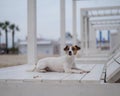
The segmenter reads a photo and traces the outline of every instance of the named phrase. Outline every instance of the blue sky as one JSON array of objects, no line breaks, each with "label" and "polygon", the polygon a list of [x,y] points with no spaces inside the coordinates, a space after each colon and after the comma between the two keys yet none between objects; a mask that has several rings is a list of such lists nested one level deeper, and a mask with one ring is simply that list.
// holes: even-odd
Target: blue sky
[{"label": "blue sky", "polygon": [[[58,39],[60,36],[60,0],[37,0],[37,37],[40,37],[52,39]],[[20,30],[20,32],[16,33],[16,40],[19,39],[25,39],[27,35],[27,0],[0,0],[0,21],[4,21],[7,20],[11,22],[12,23],[14,23],[19,26]],[[86,1],[78,1],[77,4],[77,30],[78,38],[80,38],[80,17],[80,8],[88,7],[92,7],[109,6],[120,6],[120,0],[103,0],[105,1],[97,0],[90,0]],[[66,0],[66,31],[68,32],[72,32],[72,0]],[[5,42],[4,34],[3,32],[2,41],[3,42]],[[9,42],[12,42],[11,41],[11,35],[9,32]],[[9,43],[10,46],[11,43]]]}]

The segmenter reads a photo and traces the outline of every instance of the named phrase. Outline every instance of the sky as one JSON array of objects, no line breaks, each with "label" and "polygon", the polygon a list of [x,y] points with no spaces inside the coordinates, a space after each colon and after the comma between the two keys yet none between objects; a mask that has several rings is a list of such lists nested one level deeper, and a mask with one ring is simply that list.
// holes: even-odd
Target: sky
[{"label": "sky", "polygon": [[[56,39],[60,38],[60,0],[37,0],[37,37],[47,38],[49,39],[53,39],[58,40]],[[16,32],[15,38],[16,42],[18,39],[25,40],[27,35],[27,0],[0,0],[0,22],[9,21],[11,22],[9,23],[13,23],[19,26],[20,30],[19,32]],[[91,7],[111,6],[120,6],[120,0],[87,0],[83,0],[81,1],[77,1],[77,33],[78,37],[76,38],[80,39],[80,8]],[[72,0],[66,0],[66,32],[71,32],[72,34]],[[2,32],[2,42],[5,42],[5,39],[4,32]],[[9,46],[11,46],[11,35],[9,31]]]}]

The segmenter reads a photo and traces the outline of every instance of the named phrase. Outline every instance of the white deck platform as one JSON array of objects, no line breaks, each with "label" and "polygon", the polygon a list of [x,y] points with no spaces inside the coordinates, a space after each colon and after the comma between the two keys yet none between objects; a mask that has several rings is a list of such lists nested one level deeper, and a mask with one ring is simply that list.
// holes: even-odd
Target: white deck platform
[{"label": "white deck platform", "polygon": [[27,72],[26,70],[33,66],[29,65],[26,64],[26,65],[17,66],[5,68],[0,69],[0,96],[119,96],[120,92],[120,84],[112,84],[106,83],[108,84],[103,83],[101,77],[102,79],[104,66],[103,64],[81,64],[77,66],[83,69],[90,70],[91,72],[87,74],[75,74],[65,73],[49,72],[45,73],[31,72]]},{"label": "white deck platform", "polygon": [[52,83],[50,82],[57,83],[62,83],[60,82],[67,83],[85,83],[83,82],[88,83],[100,83],[104,65],[102,64],[82,64],[78,65],[78,67],[86,70],[90,70],[91,71],[90,73],[78,74],[63,73],[51,72],[43,73],[33,72],[29,72],[25,71],[27,70],[31,67],[33,66],[29,65],[26,64],[26,65],[17,66],[5,68],[0,69],[0,83],[1,81],[8,82],[21,82],[28,81],[35,82],[33,81],[37,82],[35,81],[39,82],[43,82],[41,83],[45,82]]}]

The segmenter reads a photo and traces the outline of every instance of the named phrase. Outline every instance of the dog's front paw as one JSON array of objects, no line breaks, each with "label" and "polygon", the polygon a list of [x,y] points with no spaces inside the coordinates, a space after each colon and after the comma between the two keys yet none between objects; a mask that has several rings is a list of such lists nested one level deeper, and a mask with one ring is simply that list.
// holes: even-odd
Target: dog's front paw
[{"label": "dog's front paw", "polygon": [[48,72],[45,70],[39,70],[38,72],[44,73]]},{"label": "dog's front paw", "polygon": [[85,72],[81,71],[80,70],[80,74],[83,74]]},{"label": "dog's front paw", "polygon": [[80,74],[86,73],[90,73],[90,71],[80,71]]},{"label": "dog's front paw", "polygon": [[90,73],[90,71],[84,71],[84,73]]},{"label": "dog's front paw", "polygon": [[90,73],[90,71],[87,71],[85,72]]}]

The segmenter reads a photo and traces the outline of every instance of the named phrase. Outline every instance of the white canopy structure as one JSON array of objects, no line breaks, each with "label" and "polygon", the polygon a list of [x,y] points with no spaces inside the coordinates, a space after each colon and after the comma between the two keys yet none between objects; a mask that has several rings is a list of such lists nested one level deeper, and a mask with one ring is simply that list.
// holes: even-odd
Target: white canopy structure
[{"label": "white canopy structure", "polygon": [[101,51],[99,50],[97,50],[96,45],[96,30],[109,30],[113,29],[118,30],[119,33],[117,34],[120,34],[119,30],[120,24],[120,17],[118,19],[117,17],[115,18],[114,16],[120,16],[120,10],[120,6],[110,6],[112,7],[107,7],[91,8],[82,8],[81,11],[81,38],[82,36],[81,41],[82,45],[80,46],[82,47],[85,54],[88,54],[88,51],[92,51],[91,52],[95,51],[96,53],[99,52]]}]

